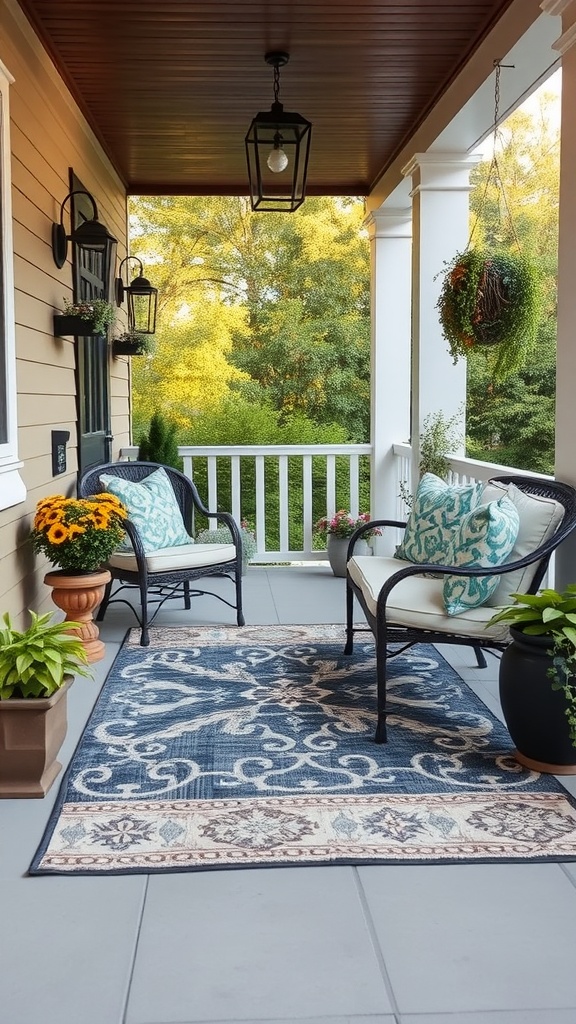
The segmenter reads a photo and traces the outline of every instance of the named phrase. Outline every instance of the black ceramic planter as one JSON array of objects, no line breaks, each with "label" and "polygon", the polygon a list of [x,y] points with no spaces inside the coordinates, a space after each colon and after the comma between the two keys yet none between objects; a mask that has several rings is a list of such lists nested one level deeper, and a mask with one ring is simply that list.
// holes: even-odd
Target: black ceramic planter
[{"label": "black ceramic planter", "polygon": [[555,774],[576,774],[576,749],[570,738],[568,721],[566,717],[566,699],[562,690],[552,690],[552,680],[546,675],[551,663],[552,640],[547,637],[526,636],[518,629],[511,627],[512,642],[503,653],[500,666],[499,683],[501,706],[509,733],[516,747],[515,756],[520,763],[535,770]]},{"label": "black ceramic planter", "polygon": [[100,330],[95,330],[94,322],[75,315],[61,315],[55,314],[53,318],[54,324],[54,335],[59,337],[76,336],[82,337],[97,336],[101,336],[104,332]]}]

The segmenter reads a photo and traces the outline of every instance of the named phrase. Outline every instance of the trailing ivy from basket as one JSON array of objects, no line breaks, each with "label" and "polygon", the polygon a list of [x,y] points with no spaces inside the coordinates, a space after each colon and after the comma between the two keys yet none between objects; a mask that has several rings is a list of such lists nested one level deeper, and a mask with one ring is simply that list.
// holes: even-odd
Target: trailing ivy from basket
[{"label": "trailing ivy from basket", "polygon": [[437,306],[443,331],[455,363],[463,356],[469,356],[479,348],[486,352],[493,346],[492,373],[495,378],[503,378],[521,367],[534,343],[539,323],[541,306],[539,281],[535,265],[522,253],[502,250],[492,252],[479,248],[470,248],[454,257],[446,270]]}]

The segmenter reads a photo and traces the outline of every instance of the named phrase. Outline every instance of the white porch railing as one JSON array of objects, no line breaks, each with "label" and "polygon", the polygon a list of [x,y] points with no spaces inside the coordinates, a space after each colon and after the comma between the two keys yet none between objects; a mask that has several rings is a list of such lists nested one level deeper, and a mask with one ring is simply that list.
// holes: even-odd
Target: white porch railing
[{"label": "white porch railing", "polygon": [[[495,476],[502,475],[517,475],[526,472],[517,468],[476,460],[461,456],[449,455],[450,471],[448,475],[448,482],[455,485],[477,482],[484,482]],[[398,502],[399,518],[405,518],[407,509],[400,495],[403,488],[412,494],[411,467],[411,458],[412,452],[411,445],[407,443],[393,445],[396,467],[396,491],[399,495]],[[553,477],[530,471],[529,476],[552,481]]]},{"label": "white porch railing", "polygon": [[[313,548],[313,520],[323,515],[331,517],[338,508],[346,507],[355,516],[369,509],[360,507],[360,483],[362,476],[368,481],[372,449],[370,444],[353,445],[227,446],[181,446],[178,450],[183,460],[185,473],[191,480],[201,474],[201,494],[210,509],[223,508],[231,511],[238,523],[247,516],[247,509],[255,509],[255,526],[257,549],[255,560],[261,563],[299,561],[322,561],[327,559],[326,550]],[[492,476],[523,472],[516,468],[450,455],[449,482],[457,484],[488,480]],[[393,445],[395,469],[394,492],[397,497],[397,518],[405,521],[408,511],[401,492],[412,493],[411,444],[402,443]],[[274,519],[277,523],[277,543],[270,543],[270,509],[274,509]],[[121,459],[137,459],[138,448],[134,446],[121,449]],[[228,497],[224,501],[218,487],[224,465]],[[303,541],[297,548],[290,542],[294,533]],[[321,510],[318,509],[318,491],[322,494]],[[209,528],[216,528],[216,520],[210,519]],[[552,478],[536,473],[530,475],[547,479]],[[381,487],[389,486],[388,481],[381,481]]]},{"label": "white porch railing", "polygon": [[[233,446],[180,446],[178,451],[183,460],[184,473],[193,480],[202,472],[201,497],[211,509],[222,508],[231,511],[238,524],[247,514],[247,508],[255,510],[255,527],[257,548],[256,561],[265,563],[283,561],[318,561],[327,559],[326,550],[313,549],[313,522],[325,514],[329,518],[340,508],[348,508],[354,516],[369,508],[360,508],[360,485],[362,474],[368,481],[372,447],[368,444],[347,445]],[[222,465],[226,465],[227,484],[231,498],[224,501],[219,493],[219,478]],[[270,537],[270,509],[274,509],[274,518],[278,521],[277,544],[267,544],[266,537]],[[120,458],[137,459],[138,447],[121,449]],[[290,539],[293,534],[302,538],[302,547],[294,548]],[[216,528],[216,520],[210,520],[209,528]],[[323,495],[319,511],[318,492]]]}]

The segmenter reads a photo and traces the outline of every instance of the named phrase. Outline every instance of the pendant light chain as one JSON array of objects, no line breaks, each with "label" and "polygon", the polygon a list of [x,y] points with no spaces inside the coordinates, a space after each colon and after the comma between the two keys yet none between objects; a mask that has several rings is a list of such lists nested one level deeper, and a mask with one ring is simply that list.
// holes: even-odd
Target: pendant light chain
[{"label": "pendant light chain", "polygon": [[273,76],[274,100],[275,104],[279,102],[280,75],[278,63],[274,65]]}]

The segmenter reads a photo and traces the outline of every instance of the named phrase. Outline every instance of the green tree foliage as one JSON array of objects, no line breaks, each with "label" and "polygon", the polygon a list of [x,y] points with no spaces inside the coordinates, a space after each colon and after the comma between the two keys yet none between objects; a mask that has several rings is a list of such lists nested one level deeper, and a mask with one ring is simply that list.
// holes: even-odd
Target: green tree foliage
[{"label": "green tree foliage", "polygon": [[[242,445],[345,444],[347,439],[345,429],[335,424],[319,426],[299,411],[282,417],[263,396],[258,403],[238,395],[223,400],[222,405],[197,417],[182,443],[225,446]],[[303,490],[301,458],[288,458],[289,507],[289,535],[291,549],[300,550],[303,544],[302,528]],[[279,549],[278,464],[276,458],[264,458],[267,500],[266,505],[266,541],[268,548]],[[242,517],[254,522],[256,513],[256,467],[253,457],[243,457],[241,507]],[[323,455],[312,459],[313,518],[317,519],[326,512],[326,460]],[[231,508],[231,468],[229,460],[219,460],[217,468],[218,504],[223,509]],[[337,504],[344,505],[348,503],[348,459],[336,459],[336,482]],[[207,459],[195,457],[193,470],[195,482],[203,499],[207,497]],[[369,470],[368,459],[361,458],[360,502],[363,508],[369,508]]]},{"label": "green tree foliage", "polygon": [[551,113],[555,98],[543,93],[538,114],[533,117],[520,110],[510,117],[500,131],[501,143],[497,156],[503,188],[492,175],[487,185],[489,161],[481,163],[475,171],[475,187],[470,204],[479,221],[473,231],[473,244],[484,242],[494,246],[513,245],[517,237],[522,251],[538,263],[543,299],[542,316],[535,345],[523,369],[501,382],[493,380],[487,356],[479,350],[468,359],[467,452],[471,457],[534,471],[552,473],[554,466],[555,368],[556,344],[556,290],[559,170],[559,130]]},{"label": "green tree foliage", "polygon": [[215,407],[243,382],[254,382],[283,420],[298,411],[321,426],[336,422],[344,427],[349,440],[367,441],[369,433],[370,321],[369,314],[369,245],[362,227],[363,205],[359,200],[311,199],[293,215],[252,213],[245,198],[151,197],[132,200],[133,250],[148,267],[154,265],[154,281],[160,289],[157,355],[133,370],[135,422],[146,422],[160,396],[162,406],[186,429],[197,414]]}]

